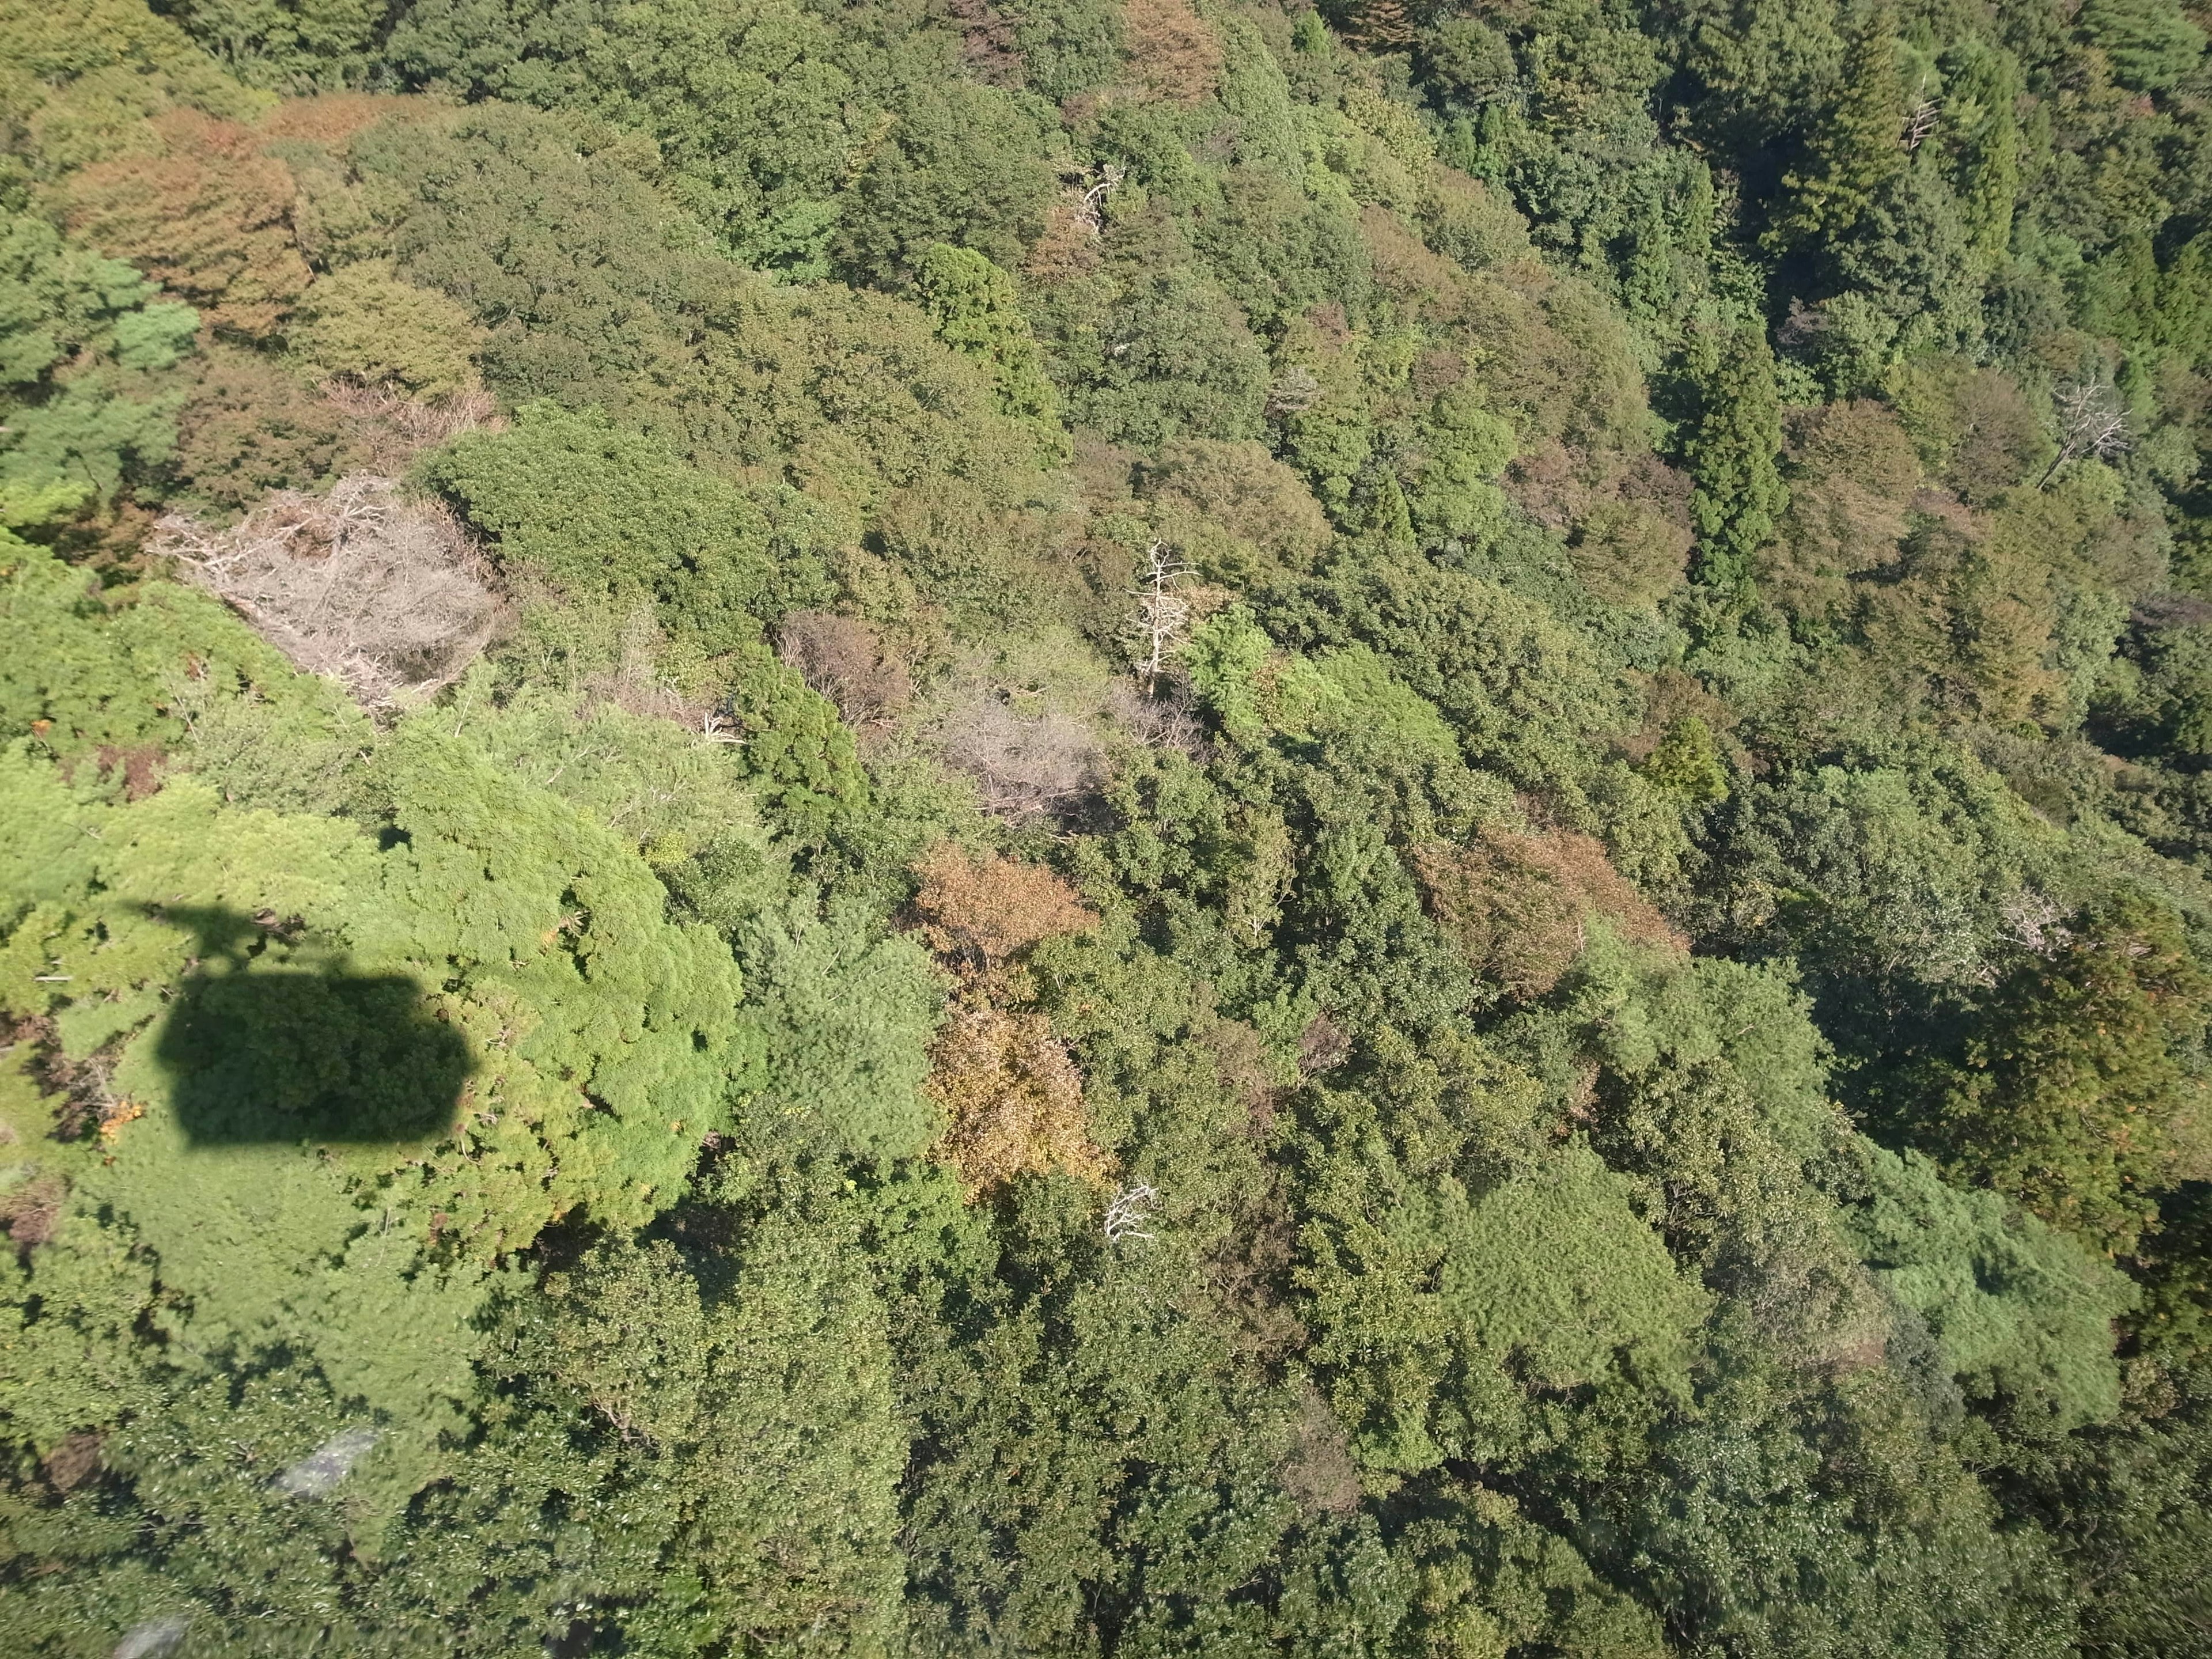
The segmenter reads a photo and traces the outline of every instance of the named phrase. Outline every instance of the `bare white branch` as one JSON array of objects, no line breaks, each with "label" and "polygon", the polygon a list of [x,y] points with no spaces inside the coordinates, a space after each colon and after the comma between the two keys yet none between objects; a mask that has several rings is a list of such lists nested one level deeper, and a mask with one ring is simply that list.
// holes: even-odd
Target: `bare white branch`
[{"label": "bare white branch", "polygon": [[1311,408],[1321,399],[1322,390],[1319,380],[1309,368],[1300,364],[1293,364],[1284,372],[1270,387],[1265,410],[1270,416],[1297,415]]},{"label": "bare white branch", "polygon": [[2063,925],[2063,912],[2051,899],[2032,888],[2023,887],[2003,902],[1999,909],[2002,935],[2024,949],[2048,957],[2063,948],[2071,937],[2069,930]]},{"label": "bare white branch", "polygon": [[270,1484],[273,1489],[291,1497],[320,1498],[327,1496],[343,1482],[360,1459],[376,1446],[381,1436],[376,1429],[364,1425],[346,1428],[327,1439],[306,1457],[285,1468]]},{"label": "bare white branch", "polygon": [[1189,628],[1193,605],[1176,589],[1193,574],[1190,567],[1166,544],[1157,538],[1151,541],[1133,593],[1138,604],[1131,625],[1140,646],[1138,672],[1150,687],[1157,684],[1168,652]]},{"label": "bare white branch", "polygon": [[1103,212],[1104,203],[1126,179],[1126,168],[1119,163],[1109,161],[1102,165],[1099,179],[1085,191],[1075,215],[1094,237],[1103,234]]},{"label": "bare white branch", "polygon": [[2131,440],[2125,410],[2113,389],[2099,380],[2075,383],[2060,391],[2055,400],[2060,431],[2061,447],[2037,485],[2045,488],[2061,465],[2071,459],[2089,457],[2109,460],[2130,449]]},{"label": "bare white branch", "polygon": [[1139,1184],[1123,1189],[1109,1205],[1103,1223],[1104,1235],[1110,1243],[1129,1239],[1152,1240],[1157,1235],[1144,1230],[1152,1218],[1149,1206],[1158,1204],[1159,1194],[1148,1184]]}]

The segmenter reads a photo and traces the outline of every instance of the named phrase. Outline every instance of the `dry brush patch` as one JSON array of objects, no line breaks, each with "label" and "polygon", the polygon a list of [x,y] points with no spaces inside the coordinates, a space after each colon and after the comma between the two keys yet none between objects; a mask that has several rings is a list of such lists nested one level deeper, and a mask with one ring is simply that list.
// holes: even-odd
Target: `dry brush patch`
[{"label": "dry brush patch", "polygon": [[938,727],[937,742],[946,764],[974,782],[983,811],[1012,823],[1050,813],[1069,813],[1098,791],[1106,759],[1097,736],[1083,720],[1051,707],[1025,713],[994,688],[981,687],[956,702]]},{"label": "dry brush patch", "polygon": [[402,500],[394,480],[356,473],[320,497],[281,490],[228,531],[215,531],[183,514],[164,519],[151,551],[176,559],[186,578],[219,597],[300,669],[339,680],[357,701],[372,707],[428,693],[456,678],[492,636],[500,610],[477,553],[459,523],[440,506]]},{"label": "dry brush patch", "polygon": [[441,447],[461,433],[479,429],[499,431],[507,425],[490,394],[479,388],[466,389],[434,399],[412,396],[389,385],[362,385],[341,379],[327,382],[321,390],[324,400],[349,422],[373,472],[398,475],[422,451]]},{"label": "dry brush patch", "polygon": [[907,664],[889,650],[878,629],[861,618],[831,612],[798,611],[787,614],[778,626],[778,651],[783,661],[797,672],[811,688],[832,701],[847,724],[858,729],[887,724],[905,710],[913,699],[912,675]]},{"label": "dry brush patch", "polygon": [[948,1127],[933,1150],[935,1157],[954,1167],[971,1197],[987,1193],[1024,1174],[1060,1170],[1101,1184],[1112,1171],[1112,1159],[1092,1140],[1079,1070],[1042,1012],[1009,1011],[987,1004],[955,1012],[938,1039],[927,1092],[946,1114]]}]

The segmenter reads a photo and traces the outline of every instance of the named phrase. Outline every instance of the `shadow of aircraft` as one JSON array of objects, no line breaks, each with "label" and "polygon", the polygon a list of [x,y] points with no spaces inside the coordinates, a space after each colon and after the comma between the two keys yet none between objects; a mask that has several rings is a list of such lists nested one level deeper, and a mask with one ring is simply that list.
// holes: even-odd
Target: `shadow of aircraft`
[{"label": "shadow of aircraft", "polygon": [[279,927],[224,907],[161,908],[157,914],[196,932],[198,963],[170,1004],[154,1054],[171,1080],[172,1098],[190,1139],[203,1145],[313,1141],[354,1143],[416,1140],[436,1136],[450,1127],[473,1061],[463,1034],[437,1018],[426,1002],[425,988],[410,975],[355,974],[334,954],[319,966],[311,950],[295,951],[283,966],[261,966]]}]

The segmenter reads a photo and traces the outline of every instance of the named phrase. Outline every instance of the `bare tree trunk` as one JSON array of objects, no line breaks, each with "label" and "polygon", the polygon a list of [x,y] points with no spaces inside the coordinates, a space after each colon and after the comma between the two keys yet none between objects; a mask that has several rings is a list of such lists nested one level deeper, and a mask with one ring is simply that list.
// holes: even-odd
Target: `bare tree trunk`
[{"label": "bare tree trunk", "polygon": [[1169,650],[1187,629],[1191,614],[1191,603],[1175,590],[1191,573],[1167,544],[1156,538],[1150,544],[1135,594],[1138,607],[1133,625],[1146,653],[1139,671],[1149,691],[1155,690]]}]

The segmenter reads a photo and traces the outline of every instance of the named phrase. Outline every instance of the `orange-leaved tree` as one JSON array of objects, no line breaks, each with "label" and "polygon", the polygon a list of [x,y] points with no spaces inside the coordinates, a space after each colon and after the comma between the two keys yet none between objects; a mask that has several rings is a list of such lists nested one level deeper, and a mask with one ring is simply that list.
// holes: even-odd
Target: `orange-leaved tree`
[{"label": "orange-leaved tree", "polygon": [[149,123],[161,147],[156,154],[125,155],[88,167],[68,181],[62,196],[69,231],[110,256],[127,260],[198,309],[206,323],[217,331],[258,339],[276,332],[312,274],[295,240],[290,218],[296,189],[284,165],[262,152],[260,136],[243,126],[181,107],[164,112]]},{"label": "orange-leaved tree", "polygon": [[1081,1074],[1044,1013],[1027,1006],[1029,980],[1020,963],[1036,944],[1095,927],[1098,921],[1064,879],[1048,869],[991,854],[978,858],[949,842],[931,851],[915,868],[921,882],[914,908],[921,921],[916,932],[961,981],[957,1003],[935,1045],[927,1091],[945,1114],[946,1125],[934,1154],[954,1167],[971,1196],[984,1194],[1021,1175],[1059,1170],[1095,1182],[1105,1180],[1113,1160],[1094,1140],[1085,1109]]}]

